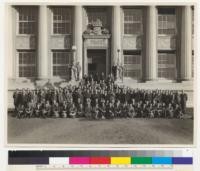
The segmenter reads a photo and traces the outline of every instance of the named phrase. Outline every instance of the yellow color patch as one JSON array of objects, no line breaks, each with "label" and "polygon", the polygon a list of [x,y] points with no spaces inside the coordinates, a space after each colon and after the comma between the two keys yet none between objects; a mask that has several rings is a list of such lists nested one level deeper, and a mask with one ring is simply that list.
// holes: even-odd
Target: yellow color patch
[{"label": "yellow color patch", "polygon": [[131,157],[111,157],[111,164],[131,164]]}]

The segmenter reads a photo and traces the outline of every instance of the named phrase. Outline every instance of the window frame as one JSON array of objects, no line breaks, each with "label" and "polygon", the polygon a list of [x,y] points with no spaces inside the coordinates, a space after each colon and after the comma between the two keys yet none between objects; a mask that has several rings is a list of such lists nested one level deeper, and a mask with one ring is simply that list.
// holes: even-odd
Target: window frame
[{"label": "window frame", "polygon": [[[143,23],[143,9],[141,8],[125,8],[121,9],[123,10],[122,14],[122,18],[123,24],[122,22],[123,32],[123,36],[129,36],[142,35],[144,34]],[[141,13],[141,20],[139,21],[140,20],[136,21],[125,21],[125,11],[131,11],[133,10],[139,10]],[[140,33],[138,33],[136,34],[137,33],[132,34],[128,33],[130,34],[125,33],[125,24],[141,24]]]},{"label": "window frame", "polygon": [[[69,35],[69,36],[73,34],[73,16],[74,18],[73,13],[73,9],[70,7],[51,7],[51,35],[54,36],[61,36],[65,35],[65,36]],[[59,22],[55,22],[57,23],[64,24],[62,23],[67,24],[70,24],[70,33],[54,33],[54,22],[55,24],[54,19],[54,10],[60,9],[59,8],[63,10],[69,10],[70,18],[70,20],[68,21],[62,20],[62,22],[61,21]],[[59,21],[58,19],[57,21]]]},{"label": "window frame", "polygon": [[[157,18],[157,35],[160,36],[173,36],[177,35],[177,12],[176,8],[172,8],[166,7],[163,8],[162,6],[161,9],[172,9],[170,10],[174,9],[175,10],[174,14],[170,13],[165,14],[159,13],[159,9],[158,11]],[[159,30],[159,17],[164,17],[164,15],[167,19],[167,17],[172,16],[170,17],[174,16],[174,27],[175,25],[174,31],[175,29],[174,34],[170,33],[171,34],[167,34],[161,33],[160,35]],[[163,24],[168,25],[168,21],[169,22],[166,18],[165,22],[163,19],[162,22],[162,26],[165,25]],[[164,30],[163,27],[164,28],[163,26],[162,28],[162,30]],[[167,30],[166,28],[165,30]]]},{"label": "window frame", "polygon": [[[17,50],[17,73],[16,71],[17,75],[17,78],[24,79],[22,78],[33,79],[37,77],[37,67],[38,69],[37,62],[37,51],[33,50],[29,50],[23,49],[24,50],[19,49],[21,50]],[[32,53],[36,54],[34,55],[35,57],[35,64],[20,64],[19,61],[20,57],[20,53]],[[20,66],[25,67],[26,67],[30,66],[35,67],[35,75],[30,77],[24,76],[20,76],[20,72],[19,74],[20,70]]]},{"label": "window frame", "polygon": [[[38,20],[38,11],[37,7],[32,6],[28,7],[30,6],[19,6],[21,7],[17,7],[16,10],[16,35],[19,36],[33,36],[37,34]],[[20,21],[20,10],[24,10],[28,11],[31,10],[33,11],[31,12],[36,14],[35,16],[35,20],[29,21],[28,20],[24,20]],[[29,33],[20,33],[20,22],[23,23],[21,22],[26,23],[35,23],[34,26],[36,28],[34,28],[32,33],[28,34]],[[32,16],[34,16],[33,14]]]},{"label": "window frame", "polygon": [[[177,54],[176,50],[158,50],[157,53],[157,75],[158,79],[163,80],[161,79],[170,80],[176,80],[177,78]],[[173,54],[174,56],[174,64],[159,64],[159,54],[165,54],[165,55],[169,54]],[[172,77],[167,77],[159,76],[159,69],[174,69],[174,76]],[[159,65],[166,65],[166,67],[159,67]]]},{"label": "window frame", "polygon": [[[68,76],[66,75],[54,75],[54,66],[56,65],[58,67],[64,66],[68,67],[66,66],[70,67],[72,64],[73,56],[73,52],[69,50],[61,49],[55,49],[51,50],[51,77],[54,78],[68,78]],[[54,64],[54,53],[67,53],[71,54],[71,59],[70,59],[68,64],[62,64],[64,65],[60,64]],[[70,74],[69,72],[69,76],[70,78]]]},{"label": "window frame", "polygon": [[[125,71],[123,72],[125,72],[124,75],[125,78],[129,78],[133,79],[138,80],[142,79],[143,71],[143,60],[142,51],[140,50],[123,50],[123,62]],[[140,62],[136,64],[133,63],[125,64],[125,56],[137,56],[138,59],[139,57]],[[137,71],[141,73],[135,77],[126,76],[125,77],[126,73],[130,72],[134,72],[134,71],[136,72]],[[128,70],[126,67],[127,66],[132,67],[132,69],[129,68]],[[125,54],[125,53],[129,53],[130,54]]]}]

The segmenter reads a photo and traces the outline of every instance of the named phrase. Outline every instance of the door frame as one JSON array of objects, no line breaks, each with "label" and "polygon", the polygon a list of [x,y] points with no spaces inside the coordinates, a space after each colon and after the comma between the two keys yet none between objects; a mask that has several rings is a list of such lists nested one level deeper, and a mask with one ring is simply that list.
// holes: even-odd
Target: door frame
[{"label": "door frame", "polygon": [[[85,42],[87,42],[85,38],[83,45],[83,77],[85,74],[88,75],[88,58],[87,60],[88,56],[87,58],[88,53],[87,55],[88,50],[105,50],[106,52],[106,76],[108,76],[108,75],[111,71],[111,64],[110,53],[109,42],[108,44],[107,46],[94,46],[96,47],[88,46],[89,45]],[[109,39],[106,41],[108,41]]]},{"label": "door frame", "polygon": [[106,77],[109,73],[109,60],[108,55],[109,57],[108,53],[108,49],[106,48],[90,48],[92,47],[86,49],[86,53],[84,59],[84,74],[87,74],[88,76],[88,50],[95,50],[93,51],[98,50],[96,51],[100,50],[104,51],[106,60],[105,59],[106,68],[106,72],[105,70]]}]

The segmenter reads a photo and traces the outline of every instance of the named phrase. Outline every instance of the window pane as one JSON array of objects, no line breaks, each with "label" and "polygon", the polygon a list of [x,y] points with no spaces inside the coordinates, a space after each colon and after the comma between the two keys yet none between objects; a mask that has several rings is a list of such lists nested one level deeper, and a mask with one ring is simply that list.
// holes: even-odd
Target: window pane
[{"label": "window pane", "polygon": [[142,34],[142,26],[143,28],[142,21],[143,23],[142,18],[142,10],[140,9],[124,9],[124,34]]},{"label": "window pane", "polygon": [[36,8],[32,7],[19,7],[18,11],[19,13],[19,34],[35,34],[36,32],[35,28],[37,20],[37,12]]},{"label": "window pane", "polygon": [[171,8],[167,9],[159,9],[158,12],[159,12],[158,15],[158,34],[162,34],[171,35],[176,34],[176,17],[175,10],[174,8]]},{"label": "window pane", "polygon": [[159,52],[158,55],[158,77],[162,78],[171,79],[175,79],[176,75],[176,54],[174,52],[170,52],[170,51],[168,52]]},{"label": "window pane", "polygon": [[19,53],[18,51],[19,61],[19,77],[35,77],[36,75],[36,59],[35,52],[25,51],[20,51]]},{"label": "window pane", "polygon": [[141,78],[142,68],[142,62],[141,57],[142,59],[141,52],[139,51],[124,51],[124,66],[125,70],[124,71],[124,75],[125,77],[129,77],[137,79],[140,79]]},{"label": "window pane", "polygon": [[67,8],[63,8],[61,7],[59,8],[53,8],[53,33],[56,34],[71,34],[71,22],[72,24],[71,17],[71,9]]},{"label": "window pane", "polygon": [[60,76],[64,77],[69,78],[70,74],[70,72],[69,68],[71,64],[72,53],[71,52],[61,51],[53,51],[53,76]]}]

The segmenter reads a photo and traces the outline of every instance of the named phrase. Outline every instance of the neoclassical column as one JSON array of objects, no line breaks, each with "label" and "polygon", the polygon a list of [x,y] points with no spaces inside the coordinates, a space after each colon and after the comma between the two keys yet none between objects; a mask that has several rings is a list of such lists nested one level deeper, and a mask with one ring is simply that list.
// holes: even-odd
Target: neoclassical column
[{"label": "neoclassical column", "polygon": [[[118,59],[118,52],[119,53],[119,61],[121,64],[122,60],[122,57],[121,52],[122,54],[121,43],[121,7],[119,6],[114,6],[113,9],[113,14],[112,12],[113,17],[111,18],[113,18],[112,37],[112,54],[111,65],[115,65],[117,63]],[[119,48],[120,50],[120,52],[119,52],[118,51]]]},{"label": "neoclassical column", "polygon": [[51,59],[48,59],[48,34],[47,32],[49,28],[47,28],[47,7],[46,5],[43,5],[39,6],[39,19],[38,26],[39,24],[38,39],[38,62],[37,60],[38,66],[38,78],[41,79],[47,79],[48,77],[48,61]]},{"label": "neoclassical column", "polygon": [[151,81],[157,79],[157,10],[156,6],[149,6],[148,8],[147,6],[146,19],[147,19],[146,24],[146,79],[147,81]]},{"label": "neoclassical column", "polygon": [[79,62],[79,63],[81,67],[80,78],[82,78],[83,64],[83,53],[82,55],[83,48],[82,50],[83,46],[82,33],[83,32],[82,29],[82,6],[75,6],[75,21],[74,26],[75,30],[74,28],[75,45],[77,50],[76,51],[76,61]]},{"label": "neoclassical column", "polygon": [[182,27],[181,36],[181,80],[185,80],[186,81],[191,80],[192,76],[192,11],[191,6],[185,6],[183,7],[182,8],[182,18],[181,23]]},{"label": "neoclassical column", "polygon": [[16,54],[17,53],[15,47],[15,40],[14,42],[16,35],[16,27],[14,17],[16,18],[16,13],[14,14],[13,10],[13,6],[7,4],[6,6],[5,4],[5,14],[6,12],[5,18],[6,16],[5,21],[6,26],[5,33],[6,37],[5,41],[5,49],[6,59],[7,57],[6,63],[9,64],[7,67],[8,78],[11,79],[17,78],[18,74],[17,72],[16,74],[17,69]]}]

